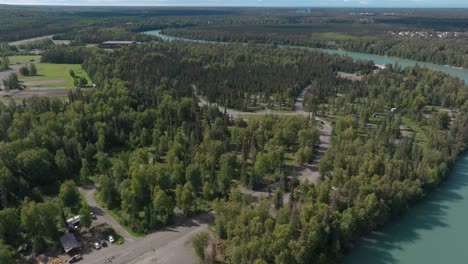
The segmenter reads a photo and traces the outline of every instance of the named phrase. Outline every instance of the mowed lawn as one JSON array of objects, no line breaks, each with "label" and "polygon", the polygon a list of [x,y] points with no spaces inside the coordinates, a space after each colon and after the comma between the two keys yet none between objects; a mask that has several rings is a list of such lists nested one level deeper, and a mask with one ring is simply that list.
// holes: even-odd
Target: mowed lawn
[{"label": "mowed lawn", "polygon": [[12,65],[18,64],[20,65],[29,64],[31,61],[38,60],[42,57],[41,56],[35,55],[20,55],[18,56],[9,56],[8,58],[11,66]]},{"label": "mowed lawn", "polygon": [[76,76],[85,77],[88,81],[88,85],[93,84],[86,72],[82,69],[81,65],[77,64],[61,64],[41,63],[37,63],[36,67],[38,71],[38,76],[20,76],[20,81],[24,82],[27,88],[71,88],[75,87],[73,81],[73,79],[70,75],[70,70],[74,71]]}]

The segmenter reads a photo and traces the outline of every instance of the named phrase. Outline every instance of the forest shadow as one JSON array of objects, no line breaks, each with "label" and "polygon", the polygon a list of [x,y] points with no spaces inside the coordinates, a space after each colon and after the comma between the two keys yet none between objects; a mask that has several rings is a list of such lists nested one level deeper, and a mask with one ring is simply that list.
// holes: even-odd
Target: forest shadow
[{"label": "forest shadow", "polygon": [[355,246],[344,258],[344,263],[359,263],[386,264],[399,263],[399,260],[393,256],[392,251],[404,249],[405,246],[415,242],[421,238],[420,231],[425,230],[432,230],[440,228],[449,228],[450,224],[447,218],[451,203],[467,199],[468,197],[461,192],[464,188],[468,188],[468,153],[465,152],[459,159],[445,182],[441,184],[440,188],[433,193],[429,194],[425,199],[408,210],[405,214],[389,223],[382,229],[375,231],[358,241]]},{"label": "forest shadow", "polygon": [[179,227],[183,227],[187,228],[192,227],[197,227],[203,224],[207,224],[209,225],[213,223],[214,223],[214,216],[213,212],[209,211],[211,212],[201,214],[194,217],[189,217],[181,215],[174,216],[173,222],[174,222],[172,225],[161,228],[150,232],[149,234],[155,233],[163,231],[170,232],[180,232]]},{"label": "forest shadow", "polygon": [[90,209],[93,214],[98,217],[98,216],[102,216],[106,215],[106,212],[104,211],[100,208],[96,206],[90,206]]}]

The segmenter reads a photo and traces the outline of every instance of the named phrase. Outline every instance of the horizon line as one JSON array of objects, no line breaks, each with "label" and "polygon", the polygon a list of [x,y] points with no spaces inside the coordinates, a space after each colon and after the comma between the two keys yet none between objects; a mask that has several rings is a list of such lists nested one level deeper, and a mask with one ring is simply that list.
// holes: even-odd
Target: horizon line
[{"label": "horizon line", "polygon": [[145,5],[147,4],[135,5],[118,4],[112,5],[97,5],[89,4],[85,5],[65,4],[20,4],[0,3],[0,5],[15,7],[36,7],[34,6],[43,7],[171,7],[178,8],[185,7],[187,8],[206,7],[223,8],[221,7],[254,8],[252,7],[259,8],[339,8],[378,9],[446,9],[468,9],[468,4],[465,6],[454,6],[450,7],[442,6],[429,6],[425,7],[416,5],[417,6],[383,6],[369,5],[363,4],[354,6],[344,5],[328,6],[330,5],[261,5],[232,5],[228,4],[224,5],[209,5],[205,4],[195,5],[166,5],[162,4],[156,5]]}]

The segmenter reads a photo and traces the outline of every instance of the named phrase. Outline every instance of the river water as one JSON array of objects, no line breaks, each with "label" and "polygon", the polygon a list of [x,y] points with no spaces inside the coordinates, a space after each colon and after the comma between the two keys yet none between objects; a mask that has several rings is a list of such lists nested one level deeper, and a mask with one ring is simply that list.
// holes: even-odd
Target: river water
[{"label": "river water", "polygon": [[[415,264],[468,263],[468,151],[460,156],[447,180],[436,192],[432,193],[422,202],[412,208],[400,218],[386,225],[383,229],[373,232],[358,243],[343,260],[345,264],[392,264],[396,263]],[[468,83],[468,70],[398,58],[337,50],[321,49],[314,49],[333,54],[347,55],[355,59],[370,60],[377,64],[393,64],[397,63],[403,67],[417,65],[422,66],[458,77]],[[168,41],[176,40],[207,43],[220,43],[212,41],[193,40],[162,35],[160,30],[144,32],[147,34],[156,35]]]},{"label": "river water", "polygon": [[[394,57],[383,56],[364,53],[352,52],[340,50],[327,49],[323,49],[304,47],[298,46],[278,45],[278,47],[287,48],[299,48],[311,50],[316,50],[325,52],[331,54],[346,55],[351,57],[356,60],[372,60],[376,64],[398,64],[403,67],[418,65],[424,67],[437,71],[441,71],[461,79],[468,83],[468,69],[462,68],[453,67],[445,65],[441,65],[430,63],[422,62]],[[149,31],[143,32],[144,34],[153,35],[160,37],[164,40],[169,41],[183,41],[201,43],[208,43],[227,44],[230,42],[224,42],[201,40],[196,40],[179,37],[175,37],[162,34],[161,30],[153,30]]]}]

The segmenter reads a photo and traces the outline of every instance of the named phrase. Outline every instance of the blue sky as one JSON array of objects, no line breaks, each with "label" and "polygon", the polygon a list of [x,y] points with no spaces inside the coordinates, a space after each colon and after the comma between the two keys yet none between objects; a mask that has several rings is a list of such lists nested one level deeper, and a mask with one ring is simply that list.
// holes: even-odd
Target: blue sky
[{"label": "blue sky", "polygon": [[0,0],[0,4],[9,4],[58,5],[97,5],[132,6],[136,5],[147,6],[311,6],[322,7],[326,6],[333,7],[468,7],[468,0],[78,0],[80,1],[72,0]]}]

